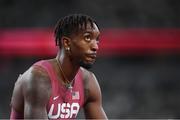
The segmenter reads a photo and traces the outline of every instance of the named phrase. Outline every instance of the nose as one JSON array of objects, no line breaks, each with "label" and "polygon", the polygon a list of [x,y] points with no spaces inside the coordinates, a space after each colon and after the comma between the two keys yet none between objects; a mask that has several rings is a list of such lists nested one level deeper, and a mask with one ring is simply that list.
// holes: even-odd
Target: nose
[{"label": "nose", "polygon": [[98,42],[97,40],[92,40],[91,48],[93,51],[97,51],[99,49]]}]

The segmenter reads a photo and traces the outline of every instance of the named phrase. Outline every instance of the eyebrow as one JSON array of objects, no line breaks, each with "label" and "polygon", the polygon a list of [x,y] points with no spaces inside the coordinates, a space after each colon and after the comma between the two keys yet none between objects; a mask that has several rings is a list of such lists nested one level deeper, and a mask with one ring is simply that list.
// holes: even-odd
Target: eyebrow
[{"label": "eyebrow", "polygon": [[[92,34],[94,32],[91,30],[87,30],[83,32],[83,34],[87,33]],[[99,37],[100,33],[100,31],[98,35]]]},{"label": "eyebrow", "polygon": [[[82,35],[86,34],[84,33],[90,33],[88,34],[93,35],[93,29],[89,29],[88,31],[87,29],[83,31]],[[100,31],[99,31],[97,36],[98,40],[100,36]]]},{"label": "eyebrow", "polygon": [[89,30],[87,30],[83,32],[83,34],[88,33],[92,34],[93,32]]}]

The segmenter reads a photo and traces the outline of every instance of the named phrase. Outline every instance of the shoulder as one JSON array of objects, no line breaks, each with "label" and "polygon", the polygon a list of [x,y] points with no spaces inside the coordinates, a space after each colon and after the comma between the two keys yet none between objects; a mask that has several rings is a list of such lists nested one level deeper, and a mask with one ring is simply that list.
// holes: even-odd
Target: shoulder
[{"label": "shoulder", "polygon": [[84,88],[85,92],[85,96],[86,102],[87,102],[99,99],[101,96],[101,92],[99,84],[97,79],[94,73],[83,68],[81,68],[83,72]]},{"label": "shoulder", "polygon": [[49,81],[49,77],[46,71],[46,70],[39,66],[34,66],[30,67],[21,77],[21,80],[24,85],[33,86],[37,86],[42,84],[36,84],[38,83],[42,83],[44,85],[47,83],[48,84],[50,80]]},{"label": "shoulder", "polygon": [[20,90],[21,89],[24,100],[32,100],[36,98],[41,99],[46,99],[44,100],[48,99],[49,95],[51,91],[51,86],[50,79],[47,72],[42,67],[33,65],[34,66],[32,66],[25,72],[19,77],[15,85],[15,89],[14,87],[15,90],[17,86]]},{"label": "shoulder", "polygon": [[94,78],[92,79],[96,81],[96,77],[93,72],[90,71],[82,67],[79,69],[81,69],[83,76],[84,79],[90,81],[88,80]]},{"label": "shoulder", "polygon": [[33,66],[30,68],[25,72],[22,75],[20,74],[16,82],[15,83],[13,92],[11,100],[11,106],[16,110],[20,112],[22,112],[24,107],[24,103],[25,99],[29,99],[30,100],[38,97],[39,94],[42,98],[39,99],[41,99],[46,98],[44,99],[48,99],[49,95],[51,91],[50,89],[51,89],[50,81],[48,75],[44,69],[38,66]]},{"label": "shoulder", "polygon": [[84,87],[87,89],[89,89],[90,85],[90,84],[97,83],[98,82],[93,72],[89,71],[86,69],[81,67],[80,69],[81,69],[84,83]]},{"label": "shoulder", "polygon": [[92,72],[89,71],[84,69],[84,81],[86,81],[85,84],[85,100],[84,109],[85,117],[89,119],[90,118],[96,119],[94,118],[98,119],[107,119],[106,115],[102,107],[102,97],[100,87],[97,80],[95,76]]},{"label": "shoulder", "polygon": [[30,99],[32,98],[30,97],[45,99],[47,99],[49,96],[51,88],[50,79],[46,71],[42,67],[38,66],[32,66],[31,68],[22,75],[22,81],[23,87],[22,87],[24,95],[25,98]]}]

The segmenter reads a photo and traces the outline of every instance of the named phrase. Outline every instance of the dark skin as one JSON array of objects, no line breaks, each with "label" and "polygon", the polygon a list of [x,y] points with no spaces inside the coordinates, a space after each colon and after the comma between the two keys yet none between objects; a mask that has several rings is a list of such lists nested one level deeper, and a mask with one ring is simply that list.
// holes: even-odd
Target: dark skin
[{"label": "dark skin", "polygon": [[[99,37],[100,33],[98,28],[94,22],[93,27],[94,25],[93,29],[88,22],[86,29],[79,32],[68,37],[64,36],[61,38],[62,46],[60,51],[55,59],[50,59],[49,61],[52,65],[61,83],[64,83],[64,79],[62,74],[58,67],[56,60],[57,58],[60,62],[63,70],[68,80],[72,81],[78,71],[78,69],[82,69],[83,73],[84,86],[85,94],[85,103],[84,110],[86,118],[101,119],[108,119],[103,109],[102,104],[102,99],[100,87],[94,74],[85,69],[80,66],[80,61],[83,61],[84,64],[92,65],[95,61],[96,54],[98,49]],[[44,119],[48,119],[46,108],[51,94],[51,86],[50,79],[47,72],[42,68],[38,66],[33,66],[19,77],[15,85],[12,97],[11,105],[16,111],[24,114],[24,118],[27,119],[37,118]]]}]

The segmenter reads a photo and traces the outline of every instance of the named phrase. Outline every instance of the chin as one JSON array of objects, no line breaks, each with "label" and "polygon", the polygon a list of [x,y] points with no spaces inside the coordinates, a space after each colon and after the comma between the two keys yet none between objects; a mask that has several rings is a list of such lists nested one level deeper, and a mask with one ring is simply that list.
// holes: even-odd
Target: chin
[{"label": "chin", "polygon": [[92,68],[93,64],[94,63],[86,63],[82,61],[80,61],[79,64],[81,67],[88,69]]}]

